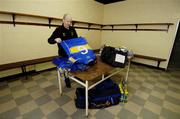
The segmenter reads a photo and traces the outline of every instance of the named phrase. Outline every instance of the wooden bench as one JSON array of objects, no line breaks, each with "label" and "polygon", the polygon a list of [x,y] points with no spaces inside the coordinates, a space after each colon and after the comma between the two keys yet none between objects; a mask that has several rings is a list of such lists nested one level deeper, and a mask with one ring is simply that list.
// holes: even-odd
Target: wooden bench
[{"label": "wooden bench", "polygon": [[[27,75],[26,66],[33,65],[41,63],[49,62],[52,61],[53,57],[54,58],[59,56],[49,56],[51,57],[46,57],[35,59],[23,61],[11,63],[5,64],[0,65],[0,71],[7,70],[15,68],[21,68],[22,72],[22,74],[26,76],[27,79]],[[94,50],[95,53],[98,53],[99,51],[99,49]]]},{"label": "wooden bench", "polygon": [[150,60],[157,61],[157,68],[159,68],[160,64],[162,61],[166,61],[166,59],[154,57],[142,55],[138,54],[134,54],[134,57],[137,58],[147,59]]},{"label": "wooden bench", "polygon": [[23,61],[11,63],[0,65],[0,71],[6,70],[10,69],[17,68],[21,67],[22,73],[24,76],[25,74],[27,79],[27,75],[26,66],[33,65],[41,63],[43,63],[47,62],[52,61],[53,57],[54,58],[58,56],[50,56],[52,57],[47,57],[35,59]]}]

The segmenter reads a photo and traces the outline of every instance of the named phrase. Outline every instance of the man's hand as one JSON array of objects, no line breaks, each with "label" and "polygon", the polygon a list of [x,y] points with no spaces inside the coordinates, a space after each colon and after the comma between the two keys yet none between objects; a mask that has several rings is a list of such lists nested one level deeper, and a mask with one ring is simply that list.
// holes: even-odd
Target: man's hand
[{"label": "man's hand", "polygon": [[56,43],[60,43],[62,40],[59,38],[57,38],[55,39]]}]

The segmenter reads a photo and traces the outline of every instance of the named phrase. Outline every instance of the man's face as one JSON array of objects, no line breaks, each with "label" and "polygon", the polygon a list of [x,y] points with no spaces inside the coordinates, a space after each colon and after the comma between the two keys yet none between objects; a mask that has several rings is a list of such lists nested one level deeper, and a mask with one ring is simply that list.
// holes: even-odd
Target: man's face
[{"label": "man's face", "polygon": [[68,29],[69,29],[70,26],[72,22],[72,20],[71,16],[66,16],[64,20],[63,18],[63,23],[65,28]]}]

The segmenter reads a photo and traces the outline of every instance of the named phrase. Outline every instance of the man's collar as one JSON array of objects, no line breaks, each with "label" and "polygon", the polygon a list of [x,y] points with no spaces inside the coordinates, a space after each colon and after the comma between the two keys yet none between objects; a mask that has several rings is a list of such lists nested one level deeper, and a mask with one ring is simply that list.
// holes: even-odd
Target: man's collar
[{"label": "man's collar", "polygon": [[71,26],[69,26],[69,29],[65,28],[63,22],[62,25],[63,29],[69,30]]}]

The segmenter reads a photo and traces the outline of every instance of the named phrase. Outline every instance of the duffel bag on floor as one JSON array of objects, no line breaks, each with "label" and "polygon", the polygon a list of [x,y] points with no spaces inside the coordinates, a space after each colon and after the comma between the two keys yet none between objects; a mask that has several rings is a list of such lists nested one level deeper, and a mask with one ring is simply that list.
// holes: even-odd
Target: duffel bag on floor
[{"label": "duffel bag on floor", "polygon": [[[94,88],[88,91],[88,108],[103,108],[118,104],[119,104],[121,95],[120,93],[119,86],[113,82],[112,82],[109,80],[105,80],[102,84],[98,84],[104,88],[100,88],[100,86]],[[79,108],[84,109],[85,107],[85,88],[78,88],[76,89],[76,93],[75,104],[78,109]],[[111,84],[108,87],[107,83]],[[105,87],[102,86],[104,85]]]},{"label": "duffel bag on floor", "polygon": [[107,89],[101,90],[93,90],[91,91],[90,102],[89,101],[90,105],[90,108],[105,108],[110,106],[119,104],[121,95],[119,89],[118,85],[117,84],[112,87]]}]

